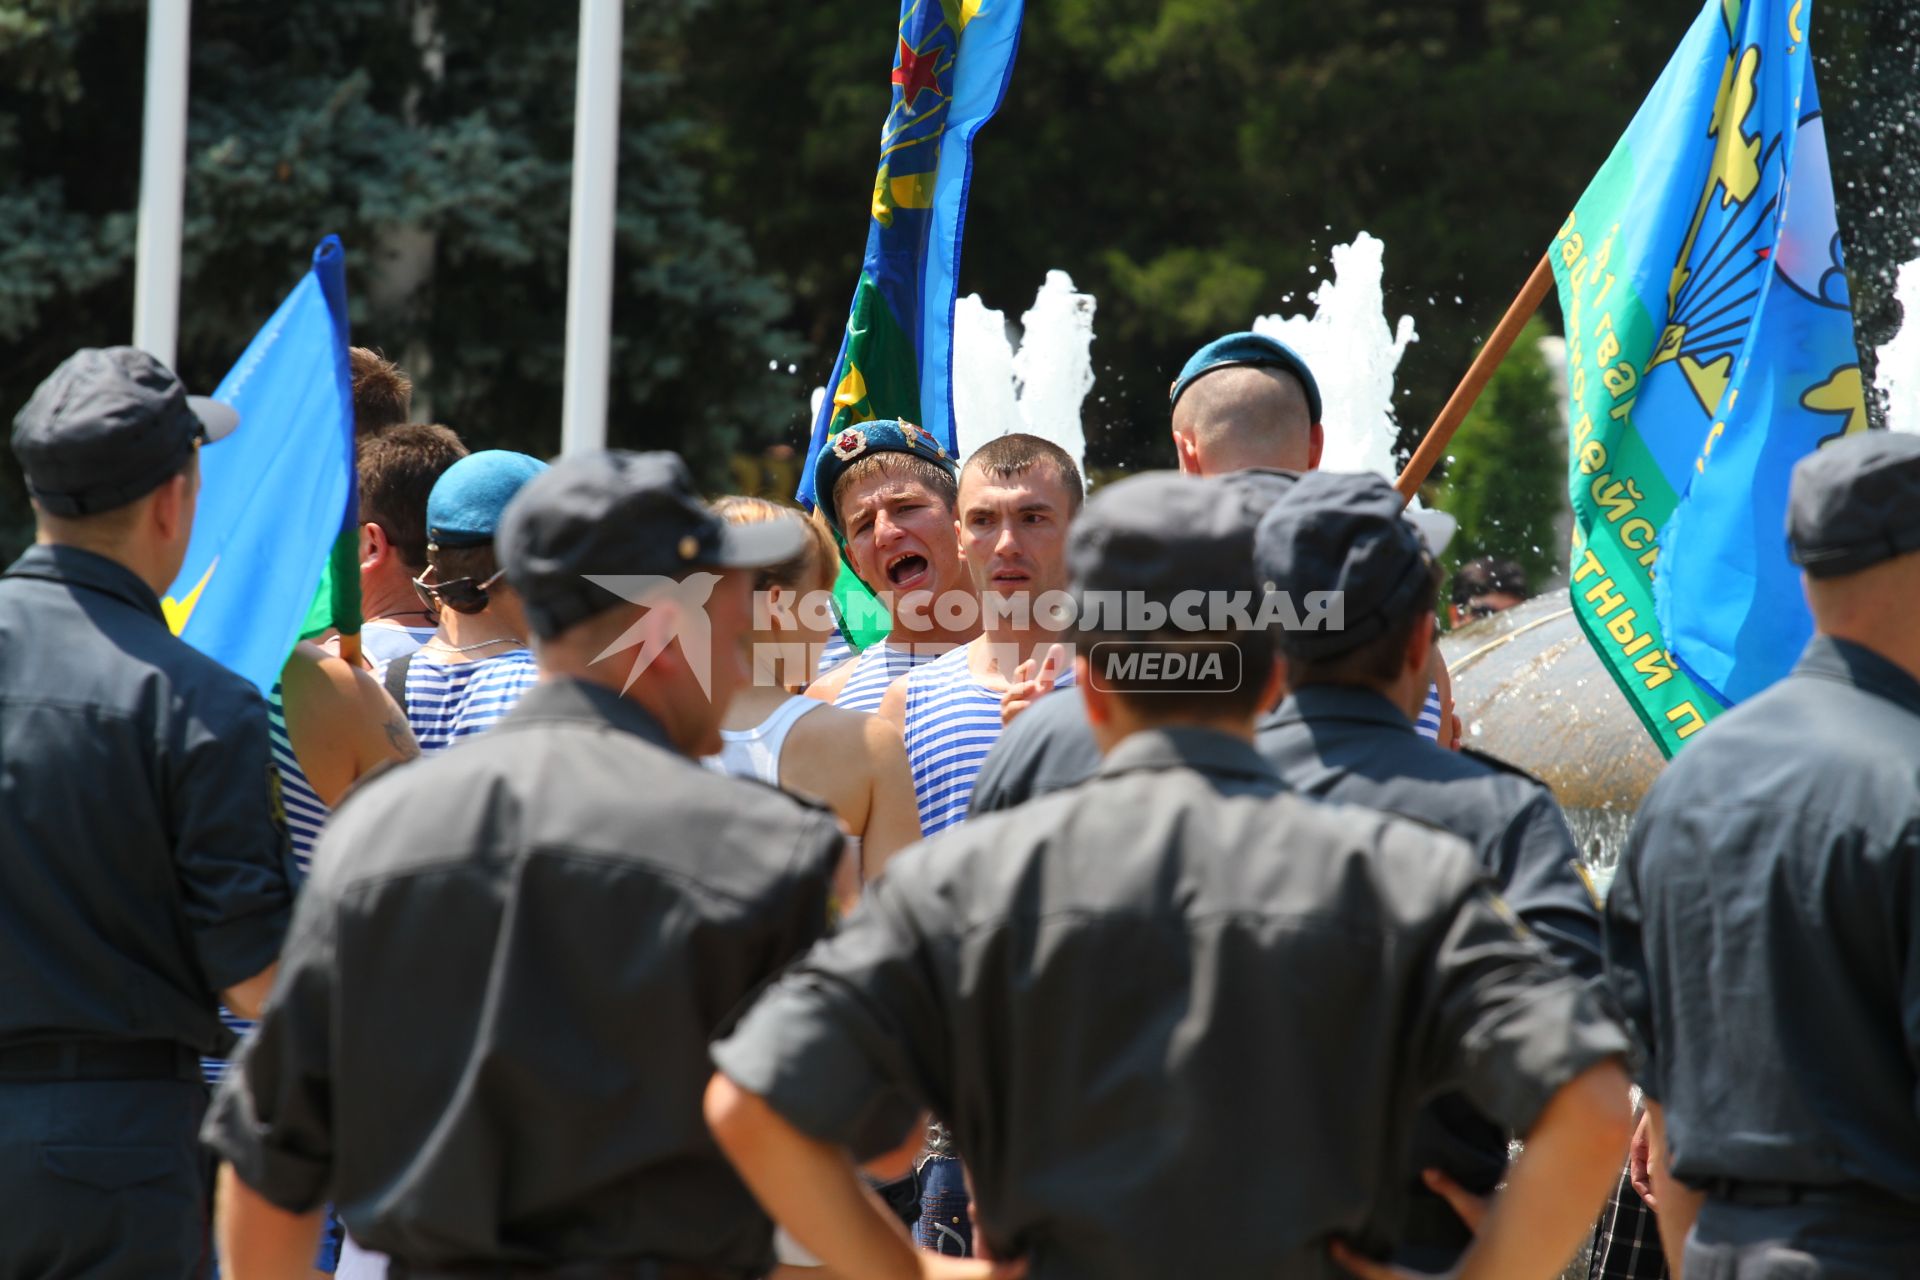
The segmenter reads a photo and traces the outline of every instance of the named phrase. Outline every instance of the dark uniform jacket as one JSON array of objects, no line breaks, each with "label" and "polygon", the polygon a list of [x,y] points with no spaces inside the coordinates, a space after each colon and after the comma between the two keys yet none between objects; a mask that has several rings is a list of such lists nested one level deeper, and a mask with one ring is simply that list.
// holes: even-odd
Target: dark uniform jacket
[{"label": "dark uniform jacket", "polygon": [[[1503,899],[1559,960],[1581,979],[1597,980],[1602,967],[1597,909],[1578,869],[1577,848],[1553,795],[1541,782],[1481,757],[1446,749],[1420,735],[1404,713],[1378,693],[1353,687],[1315,685],[1297,690],[1261,724],[1256,745],[1289,785],[1310,796],[1363,806],[1426,823],[1467,840]],[[1434,1100],[1415,1131],[1412,1207],[1402,1262],[1425,1268],[1446,1268],[1470,1242],[1471,1234],[1444,1201],[1418,1184],[1418,1170],[1436,1167],[1480,1194],[1492,1192],[1506,1167],[1508,1131],[1456,1094]]]},{"label": "dark uniform jacket", "polygon": [[1078,688],[1066,688],[1044,695],[1004,729],[983,763],[970,800],[969,816],[1011,809],[1035,797],[1076,785],[1097,773],[1101,756]]},{"label": "dark uniform jacket", "polygon": [[1332,1235],[1384,1248],[1414,1103],[1431,1087],[1459,1084],[1502,1121],[1526,1129],[1559,1085],[1626,1044],[1583,986],[1562,972],[1495,901],[1468,850],[1451,837],[1354,809],[1297,800],[1246,743],[1205,730],[1140,732],[1117,745],[1094,780],[1007,813],[979,818],[897,856],[840,933],[787,974],[714,1050],[719,1067],[806,1132],[869,1156],[901,1140],[924,1105],[948,1120],[974,1181],[978,1225],[998,1254],[1030,1256],[1034,1277],[1284,1277],[1341,1275],[1325,1252]]},{"label": "dark uniform jacket", "polygon": [[1718,718],[1680,752],[1648,792],[1609,895],[1607,914],[1608,977],[1645,1056],[1641,1084],[1663,1106],[1675,1174],[1698,1187],[1725,1181],[1875,1189],[1920,1203],[1920,681],[1865,647],[1817,635],[1789,677]]},{"label": "dark uniform jacket", "polygon": [[274,961],[287,930],[294,891],[291,851],[277,807],[264,701],[247,681],[171,635],[154,592],[127,567],[83,549],[33,546],[0,577],[0,1047],[38,1041],[173,1042],[188,1057],[223,1050],[217,992],[257,975]]},{"label": "dark uniform jacket", "polygon": [[771,1263],[771,1227],[713,1143],[701,1114],[709,1041],[742,1000],[825,931],[829,875],[844,843],[832,816],[758,784],[723,777],[670,750],[662,727],[639,706],[596,684],[552,679],[537,686],[489,733],[377,780],[339,809],[319,845],[272,1001],[216,1099],[204,1135],[246,1182],[283,1209],[306,1212],[330,1196],[355,1239],[415,1266],[640,1259],[679,1260],[754,1274]]}]

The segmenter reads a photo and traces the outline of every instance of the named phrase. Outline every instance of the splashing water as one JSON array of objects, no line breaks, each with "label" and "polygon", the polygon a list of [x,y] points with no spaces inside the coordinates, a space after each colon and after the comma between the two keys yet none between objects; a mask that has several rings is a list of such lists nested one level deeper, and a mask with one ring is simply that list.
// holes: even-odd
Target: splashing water
[{"label": "splashing water", "polygon": [[1383,296],[1384,244],[1364,231],[1350,244],[1332,248],[1332,274],[1308,296],[1315,308],[1313,315],[1267,315],[1254,319],[1252,330],[1280,340],[1297,352],[1313,371],[1325,405],[1326,442],[1320,466],[1329,471],[1374,471],[1392,480],[1397,473],[1393,451],[1398,431],[1392,402],[1395,374],[1408,344],[1418,340],[1412,317],[1404,316],[1389,330]]},{"label": "splashing water", "polygon": [[957,444],[963,458],[982,443],[1011,431],[1026,431],[1060,446],[1084,471],[1085,439],[1080,417],[1083,403],[1094,384],[1091,349],[1096,301],[1091,294],[1077,292],[1066,271],[1051,270],[1019,326],[1022,337],[1017,354],[1012,347],[1003,313],[988,309],[977,294],[959,299],[955,313],[953,396]]},{"label": "splashing water", "polygon": [[1920,258],[1900,266],[1895,293],[1903,312],[1903,326],[1878,352],[1877,384],[1887,397],[1887,426],[1893,430],[1920,435]]}]

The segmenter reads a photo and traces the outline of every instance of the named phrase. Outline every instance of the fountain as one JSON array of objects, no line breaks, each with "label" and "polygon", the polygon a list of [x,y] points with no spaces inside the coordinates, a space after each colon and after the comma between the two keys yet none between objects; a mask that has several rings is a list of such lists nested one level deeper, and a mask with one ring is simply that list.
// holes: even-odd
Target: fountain
[{"label": "fountain", "polygon": [[1896,296],[1903,313],[1902,328],[1884,345],[1878,348],[1877,384],[1886,397],[1887,427],[1892,430],[1920,434],[1920,258],[1900,266],[1897,277]]}]

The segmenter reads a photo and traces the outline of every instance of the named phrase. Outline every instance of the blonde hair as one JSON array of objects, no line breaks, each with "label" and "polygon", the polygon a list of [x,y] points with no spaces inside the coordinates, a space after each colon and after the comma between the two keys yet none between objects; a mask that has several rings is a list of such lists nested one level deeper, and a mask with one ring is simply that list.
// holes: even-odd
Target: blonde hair
[{"label": "blonde hair", "polygon": [[756,591],[775,586],[794,591],[815,583],[831,584],[838,571],[838,550],[832,536],[817,512],[811,517],[797,509],[762,498],[730,494],[711,503],[714,513],[732,524],[756,524],[791,518],[801,520],[809,534],[801,551],[787,560],[758,571],[755,582]]}]

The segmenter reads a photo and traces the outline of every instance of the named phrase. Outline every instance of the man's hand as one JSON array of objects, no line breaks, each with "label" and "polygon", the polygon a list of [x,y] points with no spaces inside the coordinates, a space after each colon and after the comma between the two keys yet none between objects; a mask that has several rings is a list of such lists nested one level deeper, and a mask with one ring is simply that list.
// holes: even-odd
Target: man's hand
[{"label": "man's hand", "polygon": [[1657,1213],[1659,1208],[1658,1200],[1653,1188],[1650,1170],[1651,1134],[1651,1115],[1643,1114],[1635,1130],[1630,1144],[1628,1170],[1630,1183],[1649,1208]]},{"label": "man's hand", "polygon": [[1036,669],[1035,660],[1029,659],[1016,666],[1010,685],[1001,700],[1001,713],[1003,728],[1034,702],[1052,690],[1059,676],[1068,664],[1067,651],[1061,644],[1052,644]]},{"label": "man's hand", "polygon": [[1492,1202],[1492,1197],[1476,1194],[1437,1169],[1430,1168],[1423,1171],[1422,1178],[1424,1185],[1445,1200],[1470,1231],[1477,1235]]}]

